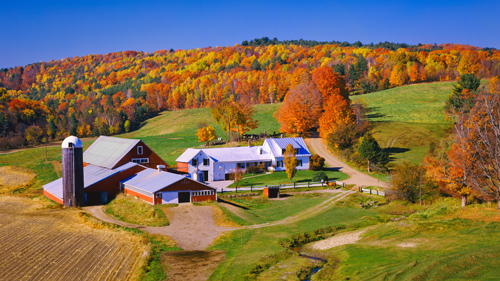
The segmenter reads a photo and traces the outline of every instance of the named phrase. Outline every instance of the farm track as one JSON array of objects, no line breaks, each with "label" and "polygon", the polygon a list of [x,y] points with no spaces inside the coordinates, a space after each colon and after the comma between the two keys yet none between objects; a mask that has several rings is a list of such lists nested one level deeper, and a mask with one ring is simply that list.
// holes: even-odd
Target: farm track
[{"label": "farm track", "polygon": [[0,280],[128,280],[133,279],[145,246],[140,242],[140,238],[125,233],[107,229],[93,229],[79,221],[74,210],[28,210],[29,205],[24,203],[19,199],[14,199],[10,202],[0,196],[0,261]]}]

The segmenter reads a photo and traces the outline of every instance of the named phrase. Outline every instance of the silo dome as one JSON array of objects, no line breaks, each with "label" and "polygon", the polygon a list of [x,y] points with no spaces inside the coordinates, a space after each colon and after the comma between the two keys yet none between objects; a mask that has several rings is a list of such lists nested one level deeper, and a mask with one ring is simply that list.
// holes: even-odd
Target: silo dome
[{"label": "silo dome", "polygon": [[[82,143],[78,137],[73,136],[69,136],[64,140],[62,144],[62,148],[69,148],[69,147],[81,148],[83,147]],[[70,147],[70,142],[72,144]]]}]

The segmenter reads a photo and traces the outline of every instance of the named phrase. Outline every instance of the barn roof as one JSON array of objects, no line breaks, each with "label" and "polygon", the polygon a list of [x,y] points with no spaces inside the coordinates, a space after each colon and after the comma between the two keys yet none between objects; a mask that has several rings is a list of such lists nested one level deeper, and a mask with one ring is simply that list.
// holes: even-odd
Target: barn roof
[{"label": "barn roof", "polygon": [[151,168],[148,168],[144,170],[129,178],[120,182],[126,185],[131,186],[137,189],[145,191],[149,193],[153,193],[158,191],[164,188],[181,180],[186,178],[186,176],[163,171],[159,171]]},{"label": "barn roof", "polygon": [[[118,173],[129,169],[140,164],[130,162],[113,169],[108,169],[93,165],[87,165],[84,169],[84,188],[90,187],[96,183],[105,179],[113,175]],[[43,189],[47,191],[57,197],[63,199],[63,185],[62,178],[60,178],[43,186]]]},{"label": "barn roof", "polygon": [[137,139],[130,139],[111,137],[105,136],[101,136],[83,153],[83,161],[89,164],[106,168],[111,169],[138,143],[141,141]]},{"label": "barn roof", "polygon": [[247,147],[231,147],[219,148],[197,149],[192,149],[190,148],[183,153],[176,161],[185,163],[188,162],[196,156],[198,152],[202,151],[209,157],[213,159],[214,161],[219,162],[259,161],[271,161],[272,159],[269,154],[260,154],[260,150],[263,146],[254,146],[250,147],[246,146]]}]

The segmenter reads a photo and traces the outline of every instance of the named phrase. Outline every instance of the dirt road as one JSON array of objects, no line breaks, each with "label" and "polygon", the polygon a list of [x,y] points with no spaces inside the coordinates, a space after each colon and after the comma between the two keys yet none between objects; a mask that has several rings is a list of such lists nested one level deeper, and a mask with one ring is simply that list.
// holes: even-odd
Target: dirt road
[{"label": "dirt road", "polygon": [[123,222],[115,219],[109,216],[103,211],[102,206],[93,206],[84,208],[93,216],[103,221],[120,225],[127,227],[139,229],[154,234],[160,234],[168,236],[174,240],[180,248],[190,251],[203,250],[209,246],[215,239],[223,233],[237,228],[222,227],[216,226],[212,215],[213,209],[209,206],[195,206],[189,203],[186,203],[169,209],[168,218],[170,222],[170,226],[158,227],[153,227],[136,225]]},{"label": "dirt road", "polygon": [[327,165],[331,167],[338,168],[342,172],[350,176],[350,178],[344,181],[347,184],[354,184],[365,187],[368,186],[377,186],[386,188],[390,185],[386,183],[370,176],[362,173],[350,167],[346,164],[341,161],[331,154],[327,149],[322,138],[310,138],[309,141],[312,150],[319,155],[324,158]]}]

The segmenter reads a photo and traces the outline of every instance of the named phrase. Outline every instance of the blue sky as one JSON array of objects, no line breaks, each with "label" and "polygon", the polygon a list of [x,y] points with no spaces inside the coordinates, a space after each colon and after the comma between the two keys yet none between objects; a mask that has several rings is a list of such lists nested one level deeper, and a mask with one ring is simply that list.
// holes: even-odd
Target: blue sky
[{"label": "blue sky", "polygon": [[486,47],[500,48],[500,1],[313,1],[127,1],[76,1],[72,0],[58,1],[1,1],[0,10],[0,68],[18,66],[40,61],[47,61],[69,57],[129,50],[146,51],[150,52],[162,49],[184,49],[234,45],[243,41],[266,36],[281,39],[303,39],[323,41],[335,40],[352,42],[375,43],[387,41],[412,44],[423,43],[458,43]]}]

